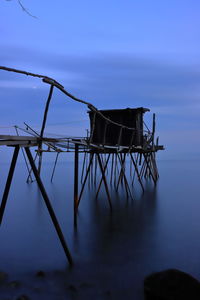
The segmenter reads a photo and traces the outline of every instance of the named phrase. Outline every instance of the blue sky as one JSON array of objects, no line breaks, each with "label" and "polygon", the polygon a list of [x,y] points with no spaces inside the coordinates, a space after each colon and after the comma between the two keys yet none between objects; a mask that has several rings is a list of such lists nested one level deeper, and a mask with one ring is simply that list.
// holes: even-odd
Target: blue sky
[{"label": "blue sky", "polygon": [[[120,108],[144,106],[149,108],[157,114],[157,130],[161,142],[168,148],[161,156],[168,158],[187,157],[191,156],[195,158],[200,154],[200,99],[200,2],[196,0],[184,1],[175,0],[161,1],[148,0],[138,1],[131,0],[127,1],[117,0],[103,1],[69,1],[65,0],[55,1],[22,0],[23,5],[38,19],[30,17],[21,9],[16,0],[8,1],[2,0],[0,6],[0,30],[1,34],[0,45],[0,65],[27,70],[32,72],[41,73],[54,78],[63,84],[68,91],[81,98],[93,103],[98,109],[111,108]],[[1,131],[9,130],[1,127],[27,122],[36,129],[40,127],[43,110],[49,87],[39,80],[0,71],[0,91],[2,116],[0,121]],[[87,118],[87,107],[76,103],[56,92],[53,98],[46,132],[83,135],[88,125]]]}]

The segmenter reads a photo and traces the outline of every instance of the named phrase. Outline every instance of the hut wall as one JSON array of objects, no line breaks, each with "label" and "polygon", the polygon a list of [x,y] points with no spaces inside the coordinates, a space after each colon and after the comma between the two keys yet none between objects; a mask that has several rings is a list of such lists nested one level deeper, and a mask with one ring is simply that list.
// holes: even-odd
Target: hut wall
[{"label": "hut wall", "polygon": [[96,144],[100,144],[112,146],[118,145],[125,146],[130,146],[130,144],[137,146],[142,146],[143,142],[143,113],[145,112],[143,108],[139,108],[133,109],[128,108],[126,109],[104,110],[99,111],[107,118],[115,122],[123,125],[128,127],[135,128],[135,131],[124,129],[121,132],[121,136],[120,133],[121,127],[108,122],[104,119],[98,114],[96,114],[92,111],[89,112],[90,122],[91,142]]}]

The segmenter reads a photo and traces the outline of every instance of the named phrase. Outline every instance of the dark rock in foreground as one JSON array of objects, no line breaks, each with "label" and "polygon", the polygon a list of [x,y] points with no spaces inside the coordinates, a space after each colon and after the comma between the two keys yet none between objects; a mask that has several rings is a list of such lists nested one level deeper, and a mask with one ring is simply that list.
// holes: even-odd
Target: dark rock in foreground
[{"label": "dark rock in foreground", "polygon": [[170,269],[168,270],[152,274],[144,279],[144,288],[145,300],[200,300],[200,282],[188,274],[178,270],[174,269]]}]

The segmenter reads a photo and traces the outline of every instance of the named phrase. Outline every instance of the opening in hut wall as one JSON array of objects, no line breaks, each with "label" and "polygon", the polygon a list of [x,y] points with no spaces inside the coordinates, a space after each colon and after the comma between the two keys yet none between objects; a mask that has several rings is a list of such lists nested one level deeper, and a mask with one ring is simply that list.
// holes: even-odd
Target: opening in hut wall
[{"label": "opening in hut wall", "polygon": [[[90,123],[90,141],[93,143],[103,145],[114,146],[118,145],[125,146],[143,146],[143,114],[150,110],[146,108],[141,107],[139,108],[114,109],[112,110],[102,110],[98,111],[107,118],[105,120],[101,115],[93,111],[89,111]],[[106,120],[108,119],[118,124],[112,123]]]}]

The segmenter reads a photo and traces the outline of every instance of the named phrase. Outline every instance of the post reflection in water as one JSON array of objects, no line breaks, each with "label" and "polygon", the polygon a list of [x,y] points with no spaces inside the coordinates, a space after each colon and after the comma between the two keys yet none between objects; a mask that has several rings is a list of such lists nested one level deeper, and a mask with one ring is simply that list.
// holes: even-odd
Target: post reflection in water
[{"label": "post reflection in water", "polygon": [[[100,190],[99,196],[96,200],[96,189],[87,185],[78,211],[77,228],[74,228],[73,219],[73,175],[73,163],[59,163],[56,175],[52,184],[48,175],[52,166],[45,163],[42,175],[52,205],[62,228],[75,262],[74,268],[69,270],[65,257],[36,184],[25,184],[25,177],[26,171],[23,164],[18,166],[14,178],[0,232],[1,245],[0,250],[0,269],[8,273],[11,278],[21,278],[28,281],[36,271],[41,270],[55,274],[52,279],[59,281],[60,293],[64,292],[61,286],[63,281],[75,285],[77,289],[84,283],[88,283],[88,288],[80,291],[77,299],[91,296],[96,299],[105,293],[111,292],[113,299],[132,299],[143,299],[143,279],[148,274],[168,268],[178,268],[195,276],[199,277],[199,255],[200,245],[199,238],[200,234],[199,215],[200,204],[196,196],[198,188],[198,164],[194,162],[159,162],[160,178],[156,187],[150,180],[145,182],[145,193],[141,191],[140,187],[134,186],[134,199],[128,198],[120,187],[117,194],[114,188],[109,189],[112,197],[113,210],[111,214],[104,189]],[[183,170],[192,170],[190,178],[183,176]],[[6,175],[6,165],[1,168]],[[61,274],[58,280],[56,269]],[[48,299],[55,299],[50,294]],[[4,187],[2,182],[1,191]]]}]

